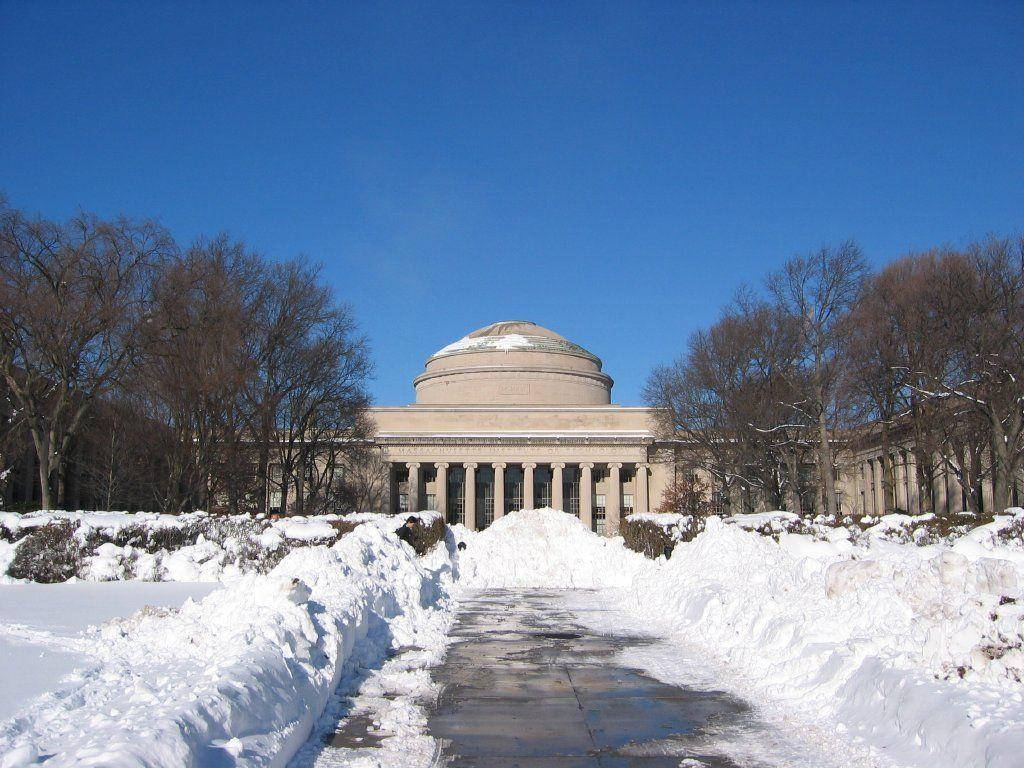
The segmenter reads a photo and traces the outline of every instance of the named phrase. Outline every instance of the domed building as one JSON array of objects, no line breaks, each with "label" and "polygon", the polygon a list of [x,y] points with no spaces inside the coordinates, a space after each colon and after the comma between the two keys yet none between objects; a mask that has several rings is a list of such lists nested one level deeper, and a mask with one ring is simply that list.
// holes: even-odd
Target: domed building
[{"label": "domed building", "polygon": [[551,330],[527,321],[504,321],[474,331],[432,354],[414,381],[415,404],[372,409],[377,428],[376,441],[387,469],[387,491],[381,495],[381,509],[395,514],[435,508],[449,519],[479,530],[509,511],[550,506],[575,515],[596,531],[614,535],[622,516],[634,511],[648,511],[666,484],[660,467],[651,463],[655,443],[650,409],[611,404],[612,381],[595,354]]}]

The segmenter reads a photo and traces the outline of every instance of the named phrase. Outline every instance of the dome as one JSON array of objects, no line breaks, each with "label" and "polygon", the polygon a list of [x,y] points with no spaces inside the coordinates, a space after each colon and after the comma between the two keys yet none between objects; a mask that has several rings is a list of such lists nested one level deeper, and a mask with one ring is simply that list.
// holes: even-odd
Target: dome
[{"label": "dome", "polygon": [[501,321],[477,330],[439,350],[430,359],[435,359],[442,356],[487,350],[510,351],[532,350],[537,351],[559,352],[587,357],[599,363],[599,359],[580,346],[567,340],[559,334],[530,322],[520,321]]},{"label": "dome", "polygon": [[558,333],[526,321],[501,321],[474,331],[437,351],[427,360],[425,372],[414,380],[417,404],[436,405],[604,405],[610,402],[611,378],[602,372],[600,359],[582,347],[566,339]]}]

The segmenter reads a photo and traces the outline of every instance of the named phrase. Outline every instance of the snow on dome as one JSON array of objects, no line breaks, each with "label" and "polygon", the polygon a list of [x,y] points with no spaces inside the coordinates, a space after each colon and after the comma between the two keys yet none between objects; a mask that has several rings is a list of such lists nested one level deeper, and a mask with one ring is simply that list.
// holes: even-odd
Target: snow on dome
[{"label": "snow on dome", "polygon": [[601,360],[585,349],[550,330],[528,321],[503,321],[483,327],[444,347],[427,359],[424,372],[413,381],[418,405],[606,405],[610,403],[611,378],[602,371]]},{"label": "snow on dome", "polygon": [[528,321],[500,321],[474,331],[434,353],[430,359],[466,352],[489,351],[539,351],[572,354],[597,359],[592,353],[552,331]]}]

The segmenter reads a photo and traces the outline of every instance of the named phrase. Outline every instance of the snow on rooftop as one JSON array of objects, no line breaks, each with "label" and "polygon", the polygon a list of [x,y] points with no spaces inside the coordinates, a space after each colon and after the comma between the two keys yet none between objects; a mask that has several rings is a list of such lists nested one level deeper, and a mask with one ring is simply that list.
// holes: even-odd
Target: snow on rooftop
[{"label": "snow on rooftop", "polygon": [[438,356],[462,351],[479,350],[511,351],[532,348],[534,345],[530,337],[519,334],[506,334],[508,335],[474,337],[466,336],[442,348],[433,356]]}]

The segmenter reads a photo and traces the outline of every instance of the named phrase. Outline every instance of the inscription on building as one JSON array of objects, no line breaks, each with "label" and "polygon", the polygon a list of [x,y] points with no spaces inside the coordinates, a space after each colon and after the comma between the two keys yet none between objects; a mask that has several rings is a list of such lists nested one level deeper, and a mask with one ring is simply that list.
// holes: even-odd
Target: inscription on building
[{"label": "inscription on building", "polygon": [[382,449],[386,456],[395,457],[455,456],[473,458],[484,456],[513,457],[526,461],[536,457],[562,457],[583,455],[587,457],[601,456],[613,460],[616,456],[620,459],[629,456],[643,455],[647,450],[642,446],[585,446],[576,445],[569,447],[545,446],[433,446],[384,446]]}]

